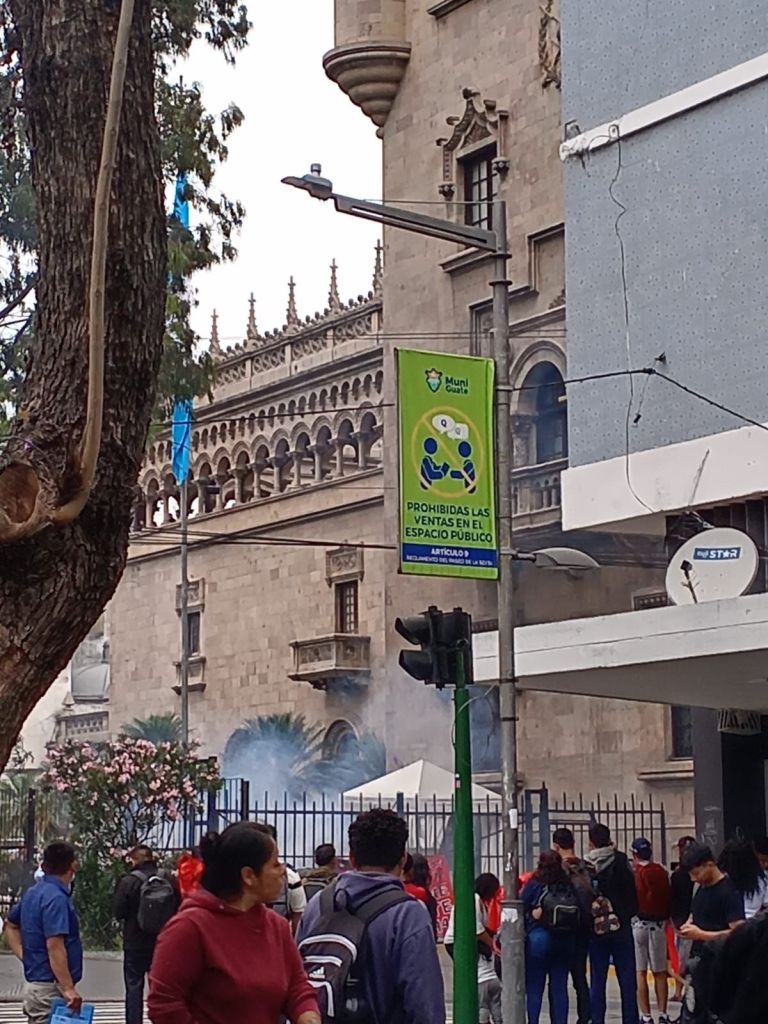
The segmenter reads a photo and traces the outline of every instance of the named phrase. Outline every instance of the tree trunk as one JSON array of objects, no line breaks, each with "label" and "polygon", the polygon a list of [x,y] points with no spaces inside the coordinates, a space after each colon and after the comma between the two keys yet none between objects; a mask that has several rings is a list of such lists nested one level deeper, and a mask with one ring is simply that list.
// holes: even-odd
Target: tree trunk
[{"label": "tree trunk", "polygon": [[[85,509],[73,526],[46,528],[28,540],[0,547],[0,766],[5,764],[27,715],[67,663],[113,593],[125,566],[132,498],[146,438],[162,346],[167,265],[159,134],[155,118],[150,0],[137,0],[129,57],[110,216],[106,295],[105,418],[95,486]],[[88,351],[87,299],[95,190],[119,5],[107,0],[10,0],[21,53],[39,232],[39,275],[35,339],[16,422],[0,463],[23,475],[29,465],[57,494],[57,504],[67,496],[67,474],[85,425]]]}]

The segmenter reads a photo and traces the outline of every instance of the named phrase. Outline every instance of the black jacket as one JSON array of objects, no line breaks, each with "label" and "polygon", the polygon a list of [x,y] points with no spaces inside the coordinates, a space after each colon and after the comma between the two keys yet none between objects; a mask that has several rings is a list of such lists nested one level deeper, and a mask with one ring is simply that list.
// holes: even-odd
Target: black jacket
[{"label": "black jacket", "polygon": [[[158,937],[145,933],[139,928],[138,919],[140,892],[143,882],[136,874],[128,873],[118,882],[113,899],[113,912],[115,917],[123,923],[123,939],[124,949],[130,951],[153,951]],[[159,873],[158,865],[154,862],[148,862],[135,869],[147,877]]]},{"label": "black jacket", "polygon": [[738,927],[724,940],[717,941],[705,944],[713,954],[708,965],[703,959],[701,970],[704,974],[709,966],[709,1008],[723,1024],[764,1024],[768,1019],[768,988],[765,983],[766,967],[768,963],[768,914],[760,913],[754,918]]},{"label": "black jacket", "polygon": [[691,912],[694,884],[689,875],[681,866],[673,871],[670,879],[671,887],[671,895],[670,918],[675,928],[679,929],[688,919]]},{"label": "black jacket", "polygon": [[628,858],[624,853],[617,851],[610,863],[595,875],[599,893],[609,899],[620,922],[622,930],[630,929],[632,918],[638,914],[638,901],[634,875],[629,865]]}]

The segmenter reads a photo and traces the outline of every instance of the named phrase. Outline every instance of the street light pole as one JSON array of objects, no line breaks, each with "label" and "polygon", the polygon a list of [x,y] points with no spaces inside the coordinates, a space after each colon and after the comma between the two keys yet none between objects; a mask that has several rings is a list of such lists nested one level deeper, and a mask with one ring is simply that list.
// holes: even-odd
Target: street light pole
[{"label": "street light pole", "polygon": [[189,642],[188,613],[189,597],[188,559],[188,482],[185,478],[181,487],[180,500],[181,504],[179,521],[180,527],[180,612],[181,634],[180,679],[181,701],[181,723],[182,743],[187,748],[189,743]]},{"label": "street light pole", "polygon": [[499,686],[502,750],[504,897],[502,929],[503,1017],[507,1024],[522,1024],[525,1019],[524,979],[524,939],[523,918],[518,890],[517,700],[514,649],[515,601],[513,570],[515,556],[512,525],[513,497],[509,370],[509,297],[506,201],[493,201],[493,230],[461,224],[366,200],[360,200],[334,193],[331,181],[322,177],[320,165],[313,165],[311,173],[302,177],[286,177],[282,182],[308,192],[314,198],[333,201],[337,211],[382,224],[480,249],[494,256],[493,304],[493,355],[496,371],[497,540],[499,545],[498,609],[499,657]]},{"label": "street light pole", "polygon": [[524,943],[523,914],[518,892],[519,872],[517,757],[517,693],[514,642],[516,599],[514,580],[512,442],[510,409],[509,296],[509,281],[507,277],[507,210],[505,201],[495,201],[493,208],[493,223],[496,236],[493,289],[493,356],[495,364],[496,393],[497,534],[499,549],[499,571],[497,589],[498,647],[498,666],[502,767],[504,886],[501,941],[503,989],[502,994],[502,1016],[505,1021],[517,1023],[525,1020]]}]

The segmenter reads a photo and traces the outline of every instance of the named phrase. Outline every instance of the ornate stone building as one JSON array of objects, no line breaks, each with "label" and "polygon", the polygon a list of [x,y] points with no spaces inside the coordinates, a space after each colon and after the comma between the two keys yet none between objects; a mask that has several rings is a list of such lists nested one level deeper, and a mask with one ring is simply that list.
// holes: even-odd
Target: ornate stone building
[{"label": "ornate stone building", "polygon": [[[560,94],[560,0],[435,0],[423,5],[404,0],[337,0],[335,48],[324,57],[325,71],[374,124],[383,144],[384,201],[401,204],[432,202],[434,215],[492,228],[494,198],[507,199],[511,312],[510,333],[514,455],[514,526],[517,546],[524,550],[564,543],[590,551],[601,565],[599,573],[577,579],[523,568],[518,579],[520,625],[651,606],[666,600],[663,589],[664,548],[656,539],[589,534],[564,536],[560,527],[560,474],[568,464],[563,181],[558,149],[563,136]],[[693,818],[688,710],[528,691],[522,695],[520,730],[521,768],[526,783],[594,795],[599,791],[665,799],[672,826],[689,827]],[[383,294],[386,326],[383,349],[385,438],[395,433],[393,350],[403,344],[438,351],[489,354],[493,262],[488,255],[395,229],[386,229]],[[495,587],[485,584],[432,582],[397,575],[394,555],[387,555],[386,608],[415,612],[430,602],[461,605],[473,612],[477,625],[495,628]],[[397,536],[397,459],[384,456],[386,537]],[[434,744],[417,719],[399,724],[413,751]],[[392,703],[412,700],[412,685],[400,675],[392,676]],[[389,629],[385,633],[389,662],[395,657],[400,640]]]},{"label": "ornate stone building", "polygon": [[[343,305],[333,266],[327,310],[300,320],[292,281],[284,328],[261,335],[251,299],[242,344],[222,351],[214,316],[210,346],[219,367],[213,402],[200,401],[195,412],[190,507],[192,602],[189,639],[193,657],[191,725],[209,753],[219,753],[242,720],[271,712],[300,711],[327,726],[327,752],[367,728],[383,739],[391,767],[424,756],[448,768],[452,764],[450,705],[445,695],[415,684],[396,667],[401,641],[391,628],[395,615],[417,613],[431,603],[470,610],[479,629],[496,628],[494,584],[400,576],[396,551],[398,489],[394,361],[397,346],[486,355],[490,350],[490,262],[486,256],[405,232],[386,230],[370,294]],[[520,572],[520,625],[646,606],[662,601],[664,554],[655,540],[608,535],[564,536],[560,527],[560,474],[568,463],[563,199],[560,163],[559,25],[558,0],[437,0],[430,6],[397,0],[336,0],[336,46],[325,58],[326,71],[375,124],[383,143],[385,199],[434,203],[435,214],[491,226],[493,197],[506,198],[509,206],[514,463],[516,544],[524,551],[563,543],[589,550],[603,567],[593,576]],[[665,799],[672,827],[690,830],[692,810],[686,713],[654,705],[526,692],[521,703],[521,768],[526,784],[592,797],[606,792]],[[167,434],[150,445],[137,492],[130,563],[109,611],[112,654],[111,722],[114,728],[137,716],[177,709],[179,489],[171,471]],[[493,688],[475,702],[475,767],[491,781],[498,772],[498,719]]]},{"label": "ornate stone building", "polygon": [[[301,710],[312,720],[328,721],[327,749],[366,725],[364,710],[371,682],[383,665],[381,516],[382,512],[382,252],[378,248],[370,294],[344,304],[339,297],[336,266],[332,266],[328,308],[312,317],[298,317],[294,281],[290,281],[286,323],[279,331],[259,333],[251,296],[243,342],[222,349],[214,313],[210,344],[218,368],[213,400],[199,402],[195,410],[189,487],[190,578],[191,728],[209,752],[221,754],[229,736],[244,720],[262,714]],[[178,710],[180,488],[172,473],[170,439],[166,432],[149,446],[136,495],[129,566],[109,610],[113,672],[110,711],[113,730],[135,717]]]}]

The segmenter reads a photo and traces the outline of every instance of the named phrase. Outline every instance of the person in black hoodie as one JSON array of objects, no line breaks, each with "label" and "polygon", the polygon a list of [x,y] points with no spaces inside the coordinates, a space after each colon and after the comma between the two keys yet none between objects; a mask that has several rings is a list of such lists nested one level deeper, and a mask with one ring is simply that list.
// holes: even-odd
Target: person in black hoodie
[{"label": "person in black hoodie", "polygon": [[[171,877],[159,869],[151,848],[145,845],[139,845],[127,855],[129,871],[118,883],[113,900],[113,914],[123,924],[124,966],[126,1024],[142,1024],[145,981],[151,967],[158,935],[144,932],[139,924],[139,907],[142,887],[145,880],[161,874],[165,877]],[[174,911],[178,909],[180,898],[177,890]]]},{"label": "person in black hoodie", "polygon": [[610,831],[605,825],[595,822],[589,828],[590,850],[585,859],[592,869],[597,893],[609,900],[619,924],[618,929],[602,935],[593,935],[590,947],[592,1024],[605,1024],[606,1004],[606,987],[609,964],[613,961],[620,990],[622,1011],[622,1024],[639,1024],[635,954],[631,920],[639,914],[635,881],[626,855],[616,850],[611,840]]}]

